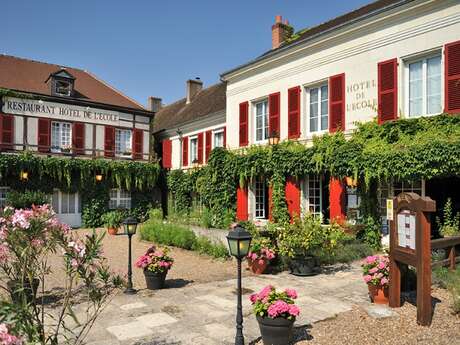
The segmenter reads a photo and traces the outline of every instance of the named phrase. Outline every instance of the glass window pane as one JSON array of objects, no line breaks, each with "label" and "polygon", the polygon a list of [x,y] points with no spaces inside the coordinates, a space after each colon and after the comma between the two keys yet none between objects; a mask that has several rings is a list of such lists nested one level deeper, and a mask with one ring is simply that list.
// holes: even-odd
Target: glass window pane
[{"label": "glass window pane", "polygon": [[76,194],[72,193],[74,194],[68,194],[69,201],[68,212],[68,213],[72,214],[76,213],[75,210],[75,202]]},{"label": "glass window pane", "polygon": [[421,115],[423,112],[423,61],[413,63],[409,64],[409,116]]},{"label": "glass window pane", "polygon": [[62,214],[66,214],[70,212],[68,212],[69,195],[66,193],[61,193],[61,212]]},{"label": "glass window pane", "polygon": [[437,56],[429,59],[427,59],[427,113],[430,114],[439,113],[442,111],[441,100],[441,57]]}]

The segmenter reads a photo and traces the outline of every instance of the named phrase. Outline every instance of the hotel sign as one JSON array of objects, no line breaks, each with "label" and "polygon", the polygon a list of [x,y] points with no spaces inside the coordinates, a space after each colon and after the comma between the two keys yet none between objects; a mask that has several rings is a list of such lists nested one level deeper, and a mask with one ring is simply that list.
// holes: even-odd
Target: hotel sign
[{"label": "hotel sign", "polygon": [[9,97],[5,97],[3,100],[3,106],[2,110],[4,113],[22,115],[50,118],[63,121],[73,121],[94,123],[106,125],[119,125],[120,118],[125,119],[131,118],[131,115],[113,111],[89,107],[85,107],[44,101],[32,99],[24,99]]}]

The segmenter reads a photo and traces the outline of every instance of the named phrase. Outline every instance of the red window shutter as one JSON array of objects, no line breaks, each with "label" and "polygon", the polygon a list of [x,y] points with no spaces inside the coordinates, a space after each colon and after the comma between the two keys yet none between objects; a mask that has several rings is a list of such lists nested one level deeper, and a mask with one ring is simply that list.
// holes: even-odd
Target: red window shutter
[{"label": "red window shutter", "polygon": [[237,191],[237,206],[236,217],[238,221],[244,221],[248,220],[248,192],[247,187],[242,188],[238,186]]},{"label": "red window shutter", "polygon": [[300,87],[296,86],[288,90],[288,138],[291,139],[299,138],[300,134]]},{"label": "red window shutter", "polygon": [[166,139],[162,141],[162,164],[163,168],[168,169],[170,169],[172,166],[171,157],[172,159],[172,141],[168,139]]},{"label": "red window shutter", "polygon": [[50,150],[50,140],[51,124],[51,120],[49,119],[43,118],[39,118],[38,121],[38,150],[41,152],[49,152]]},{"label": "red window shutter", "polygon": [[188,167],[188,137],[183,137],[182,140],[182,166],[186,167],[187,165]]},{"label": "red window shutter", "polygon": [[212,150],[212,131],[210,130],[205,132],[205,161],[207,162],[209,158],[211,150]]},{"label": "red window shutter", "polygon": [[104,141],[104,156],[107,157],[114,157],[115,155],[115,128],[111,126],[105,126]]},{"label": "red window shutter", "polygon": [[300,217],[301,212],[300,205],[300,188],[297,179],[291,177],[286,180],[285,191],[285,195],[288,211],[292,221],[294,217]]},{"label": "red window shutter", "polygon": [[345,214],[345,190],[344,183],[339,179],[335,178],[331,178],[329,185],[329,190],[330,196],[329,194],[330,210],[330,221],[336,221],[340,223],[344,221],[346,217]]},{"label": "red window shutter", "polygon": [[226,148],[226,127],[224,127],[223,130],[223,136],[224,148]]},{"label": "red window shutter", "polygon": [[345,74],[340,74],[335,76],[330,77],[329,82],[329,132],[335,132],[339,130],[345,131]]},{"label": "red window shutter", "polygon": [[248,112],[249,104],[248,102],[244,102],[239,105],[239,143],[240,147],[243,146],[247,146],[248,144]]},{"label": "red window shutter", "polygon": [[378,123],[380,124],[397,118],[398,101],[397,76],[397,58],[390,60],[378,63]]},{"label": "red window shutter", "polygon": [[445,46],[445,112],[452,113],[460,113],[460,41],[456,41]]},{"label": "red window shutter", "polygon": [[203,133],[199,133],[198,136],[198,161],[201,165],[203,162]]},{"label": "red window shutter", "polygon": [[1,114],[0,117],[0,134],[1,148],[4,149],[11,149],[13,148],[14,138],[14,117],[13,115]]},{"label": "red window shutter", "polygon": [[83,123],[77,122],[73,124],[72,133],[72,143],[76,154],[84,154],[85,136],[85,124]]},{"label": "red window shutter", "polygon": [[268,210],[268,218],[271,222],[273,219],[273,188],[274,187],[270,186],[268,188],[268,199],[269,203]]},{"label": "red window shutter", "polygon": [[135,128],[133,131],[133,159],[138,160],[142,160],[143,156],[143,141],[144,131],[140,129]]},{"label": "red window shutter", "polygon": [[269,136],[275,135],[279,137],[280,133],[280,93],[278,92],[279,93],[274,93],[270,95],[269,96]]}]

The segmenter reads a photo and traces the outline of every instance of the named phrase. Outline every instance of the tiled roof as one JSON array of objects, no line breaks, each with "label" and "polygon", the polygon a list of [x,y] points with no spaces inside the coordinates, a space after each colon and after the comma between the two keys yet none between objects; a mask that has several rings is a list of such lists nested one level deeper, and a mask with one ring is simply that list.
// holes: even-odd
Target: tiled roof
[{"label": "tiled roof", "polygon": [[63,69],[75,77],[74,91],[75,93],[72,99],[106,104],[110,105],[130,108],[140,110],[146,110],[143,106],[115,89],[89,72],[80,69],[68,67],[25,59],[7,55],[0,55],[0,87],[17,91],[27,92],[51,96],[51,90],[50,83],[46,81],[51,74]]},{"label": "tiled roof", "polygon": [[219,83],[202,90],[194,96],[190,103],[186,105],[186,99],[184,98],[169,105],[164,107],[158,112],[156,113],[154,123],[154,133],[165,129],[169,129],[180,126],[180,125],[197,119],[226,109],[226,84],[223,83]]}]

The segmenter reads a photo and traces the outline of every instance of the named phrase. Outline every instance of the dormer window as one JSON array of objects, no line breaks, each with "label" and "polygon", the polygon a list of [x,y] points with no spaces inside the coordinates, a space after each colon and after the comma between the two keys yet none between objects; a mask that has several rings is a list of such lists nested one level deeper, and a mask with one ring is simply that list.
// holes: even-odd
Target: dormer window
[{"label": "dormer window", "polygon": [[55,96],[60,96],[71,97],[73,94],[75,77],[68,72],[63,68],[56,72],[51,74],[48,78],[46,82],[51,81],[51,94]]}]

